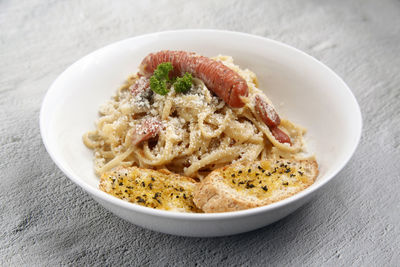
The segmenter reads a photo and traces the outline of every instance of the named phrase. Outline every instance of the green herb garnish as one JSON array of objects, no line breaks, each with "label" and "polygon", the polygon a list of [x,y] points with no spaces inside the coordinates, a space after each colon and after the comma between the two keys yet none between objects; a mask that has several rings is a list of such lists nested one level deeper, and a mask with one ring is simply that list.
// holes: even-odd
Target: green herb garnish
[{"label": "green herb garnish", "polygon": [[167,94],[169,90],[167,88],[167,82],[170,82],[169,75],[168,77],[169,72],[173,69],[172,65],[170,62],[166,62],[158,65],[156,69],[150,79],[150,88],[156,93],[161,95],[165,95]]},{"label": "green herb garnish", "polygon": [[183,77],[179,77],[172,81],[169,77],[169,72],[174,68],[170,62],[165,62],[160,64],[159,64],[150,79],[150,88],[156,93],[162,95],[166,95],[169,91],[168,87],[167,85],[172,83],[174,87],[176,92],[183,93],[187,92],[191,88],[192,84],[192,76],[190,73],[186,72]]},{"label": "green herb garnish", "polygon": [[184,93],[188,91],[191,88],[192,84],[192,76],[190,73],[186,72],[183,77],[177,78],[173,85],[176,92]]}]

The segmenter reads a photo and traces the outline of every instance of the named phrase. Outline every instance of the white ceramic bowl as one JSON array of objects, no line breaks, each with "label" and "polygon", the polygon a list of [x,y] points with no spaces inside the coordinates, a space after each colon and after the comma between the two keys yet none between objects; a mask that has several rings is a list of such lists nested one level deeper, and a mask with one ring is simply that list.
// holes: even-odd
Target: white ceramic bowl
[{"label": "white ceramic bowl", "polygon": [[[292,47],[269,39],[242,33],[212,30],[185,30],[155,33],[132,38],[115,43],[100,49],[84,57],[65,70],[52,84],[43,101],[40,117],[40,125],[42,138],[48,152],[59,168],[75,183],[86,191],[99,203],[116,215],[137,225],[153,230],[176,235],[209,237],[235,234],[265,226],[286,216],[304,204],[343,168],[353,154],[360,139],[362,123],[360,109],[352,93],[343,81],[330,69],[310,56]],[[314,184],[305,190],[289,198],[267,206],[243,211],[212,214],[189,214],[156,210],[123,201],[98,190],[99,179],[93,173],[92,151],[86,148],[82,142],[82,133],[94,128],[94,122],[97,118],[99,106],[110,98],[129,75],[135,73],[142,59],[149,53],[164,49],[194,51],[206,56],[214,56],[220,54],[231,55],[242,68],[249,68],[257,74],[261,87],[275,104],[281,115],[308,129],[307,137],[309,150],[315,152],[320,168],[320,175]]]}]

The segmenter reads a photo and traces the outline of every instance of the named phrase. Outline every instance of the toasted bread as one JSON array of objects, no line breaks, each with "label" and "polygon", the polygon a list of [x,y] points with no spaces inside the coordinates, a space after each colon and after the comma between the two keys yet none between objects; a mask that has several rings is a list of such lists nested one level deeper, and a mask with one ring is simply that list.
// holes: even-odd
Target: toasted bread
[{"label": "toasted bread", "polygon": [[172,173],[166,170],[154,170],[135,167],[119,168],[113,171],[104,173],[101,177],[99,188],[103,191],[124,200],[144,206],[157,209],[184,212],[200,212],[193,203],[193,193],[196,183],[192,178]]},{"label": "toasted bread", "polygon": [[241,162],[230,165],[224,167],[213,171],[197,186],[194,192],[194,204],[205,212],[221,212],[234,211],[263,206],[289,197],[310,186],[315,180],[318,174],[318,166],[315,160],[278,159],[280,158],[254,162],[249,162],[245,163]]}]

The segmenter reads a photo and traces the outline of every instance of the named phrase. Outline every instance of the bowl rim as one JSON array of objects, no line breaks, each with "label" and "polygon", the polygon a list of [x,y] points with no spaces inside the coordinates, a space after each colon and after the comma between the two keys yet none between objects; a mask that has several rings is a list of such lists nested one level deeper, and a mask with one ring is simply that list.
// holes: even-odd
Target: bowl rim
[{"label": "bowl rim", "polygon": [[[84,56],[76,61],[63,71],[51,84],[42,101],[40,112],[40,131],[43,143],[51,158],[57,166],[66,176],[76,184],[94,197],[131,211],[158,217],[166,217],[172,219],[180,219],[201,221],[206,220],[227,219],[244,217],[258,214],[277,209],[295,202],[315,192],[324,186],[336,176],[347,164],[355,152],[361,138],[363,122],[360,107],[353,93],[341,77],[323,63],[304,52],[287,44],[264,37],[247,33],[233,31],[213,29],[186,29],[182,30],[174,30],[155,32],[136,36],[111,43],[96,50]],[[92,186],[80,179],[78,175],[71,173],[56,156],[48,142],[45,126],[45,121],[46,115],[44,111],[49,104],[52,93],[57,90],[56,83],[67,71],[73,68],[85,59],[102,50],[121,43],[138,39],[162,35],[180,34],[182,33],[217,33],[223,35],[234,35],[261,41],[266,41],[293,51],[298,53],[317,64],[335,77],[350,95],[357,111],[356,117],[359,124],[355,142],[352,143],[351,152],[344,156],[344,159],[337,169],[323,181],[319,183],[315,183],[303,190],[287,198],[268,205],[244,210],[218,213],[187,213],[154,209],[146,207],[125,201],[108,194]]]}]

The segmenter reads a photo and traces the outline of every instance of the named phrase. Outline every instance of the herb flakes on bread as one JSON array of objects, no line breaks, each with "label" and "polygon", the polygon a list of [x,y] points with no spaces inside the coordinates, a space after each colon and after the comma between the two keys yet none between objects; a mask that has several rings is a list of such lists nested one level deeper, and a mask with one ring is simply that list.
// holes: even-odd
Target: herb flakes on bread
[{"label": "herb flakes on bread", "polygon": [[191,178],[172,173],[166,170],[154,170],[135,167],[119,168],[112,171],[104,173],[101,177],[99,188],[103,191],[121,199],[144,206],[152,208],[172,211],[187,212],[200,212],[193,203],[193,192],[195,188],[196,182]]},{"label": "herb flakes on bread", "polygon": [[278,158],[254,162],[239,162],[213,171],[197,186],[194,192],[194,202],[197,207],[208,213],[235,211],[267,205],[289,197],[303,190],[313,184],[318,174],[318,166],[316,160],[311,160],[280,159]]}]

